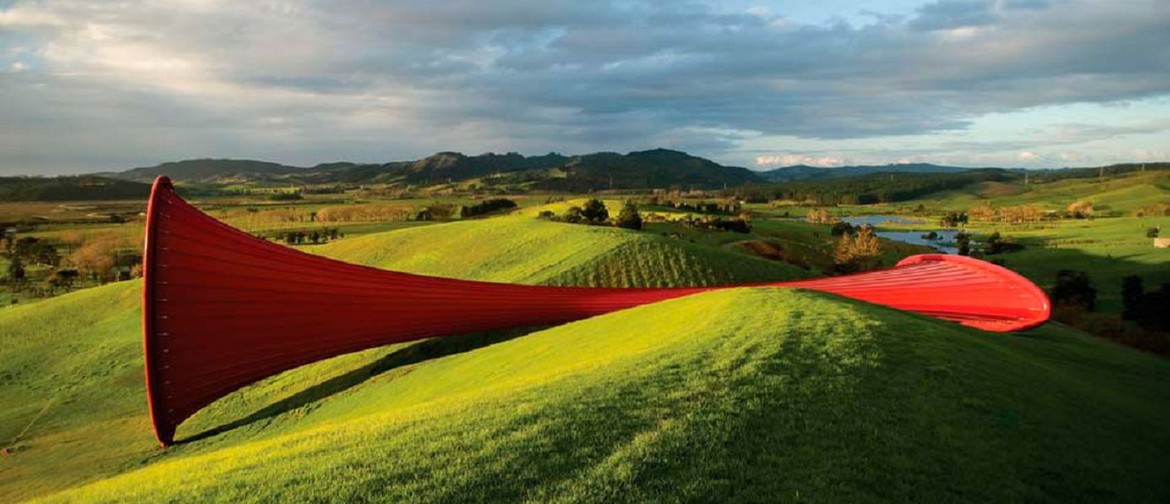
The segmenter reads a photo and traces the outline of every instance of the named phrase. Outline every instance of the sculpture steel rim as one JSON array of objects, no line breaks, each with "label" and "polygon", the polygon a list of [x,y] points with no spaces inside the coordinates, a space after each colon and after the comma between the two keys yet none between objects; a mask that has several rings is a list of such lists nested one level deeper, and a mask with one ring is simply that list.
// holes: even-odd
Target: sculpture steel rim
[{"label": "sculpture steel rim", "polygon": [[217,221],[181,199],[167,177],[156,178],[147,208],[143,271],[143,337],[147,399],[155,435],[162,446],[173,444],[178,425],[202,408],[233,391],[264,378],[317,360],[392,343],[481,331],[562,323],[649,303],[717,289],[737,287],[795,287],[821,291],[934,317],[989,331],[1016,331],[1038,326],[1050,318],[1050,303],[1044,292],[1027,279],[1004,268],[973,258],[936,254],[907,257],[891,269],[845,276],[786,282],[694,288],[606,288],[538,286],[460,280],[389,271],[323,258],[262,240]]}]

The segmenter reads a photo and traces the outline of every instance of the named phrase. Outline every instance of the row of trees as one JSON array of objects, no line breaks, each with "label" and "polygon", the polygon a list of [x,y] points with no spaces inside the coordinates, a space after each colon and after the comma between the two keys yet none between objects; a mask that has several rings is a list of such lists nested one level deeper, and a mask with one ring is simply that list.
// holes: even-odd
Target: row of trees
[{"label": "row of trees", "polygon": [[1049,293],[1053,306],[1054,318],[1123,344],[1162,354],[1170,354],[1170,310],[1165,309],[1170,305],[1170,283],[1164,283],[1156,290],[1146,291],[1142,277],[1135,274],[1122,279],[1122,293],[1123,311],[1119,314],[1096,313],[1098,292],[1086,271],[1060,270],[1057,274],[1056,281]]},{"label": "row of trees", "polygon": [[961,225],[966,225],[969,221],[969,217],[967,212],[952,212],[947,213],[941,218],[939,223],[940,227],[949,228],[955,228]]},{"label": "row of trees", "polygon": [[463,206],[461,210],[461,217],[465,218],[479,216],[502,210],[515,208],[518,205],[510,199],[498,198],[483,201],[479,203],[467,206]]},{"label": "row of trees", "polygon": [[72,246],[72,250],[65,249],[68,253],[64,254],[57,243],[37,237],[18,237],[13,234],[7,234],[0,238],[0,254],[7,259],[8,263],[3,280],[6,287],[14,292],[30,292],[35,296],[53,295],[59,290],[71,290],[79,281],[88,281],[99,284],[113,281],[130,279],[141,275],[141,256],[136,246],[142,241],[135,236],[116,233],[101,233],[95,235],[67,234],[62,237],[62,246]]},{"label": "row of trees", "polygon": [[[989,235],[982,249],[973,249],[972,244],[971,235],[965,232],[961,231],[955,235],[955,242],[957,251],[957,255],[979,257],[985,255],[996,255],[1023,250],[1026,247],[1016,241],[1014,237],[1010,236],[1003,236],[997,231]],[[929,240],[931,235],[925,235]]]},{"label": "row of trees", "polygon": [[329,241],[336,240],[344,236],[339,228],[324,228],[320,230],[304,231],[284,231],[278,232],[274,235],[274,239],[278,241],[282,241],[290,245],[313,244],[328,243]]},{"label": "row of trees", "polygon": [[725,219],[718,216],[703,215],[697,218],[689,215],[687,219],[683,220],[684,225],[697,229],[724,231],[728,231],[740,233],[750,233],[751,229],[750,219],[743,215]]},{"label": "row of trees", "polygon": [[582,207],[572,206],[563,214],[559,216],[548,210],[543,211],[537,216],[542,219],[575,224],[598,225],[612,225],[623,228],[641,230],[643,226],[643,220],[634,201],[627,200],[616,218],[611,221],[609,211],[604,202],[598,199],[590,199]]},{"label": "row of trees", "polygon": [[684,200],[668,200],[661,202],[652,197],[651,204],[660,205],[679,210],[701,213],[714,213],[737,214],[741,211],[742,207],[738,199],[732,198],[724,198],[716,202],[703,201],[691,202]]},{"label": "row of trees", "polygon": [[1046,214],[1036,206],[1032,205],[1004,206],[997,209],[989,203],[970,208],[965,213],[971,220],[987,222],[1000,222],[1014,224],[1039,222],[1044,220]]}]

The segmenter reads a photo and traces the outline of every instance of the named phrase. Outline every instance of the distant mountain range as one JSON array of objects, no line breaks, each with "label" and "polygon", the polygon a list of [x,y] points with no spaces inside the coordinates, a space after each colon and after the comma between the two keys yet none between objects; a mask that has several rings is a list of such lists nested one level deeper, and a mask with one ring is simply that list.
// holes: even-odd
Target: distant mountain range
[{"label": "distant mountain range", "polygon": [[[199,159],[163,163],[155,166],[81,176],[45,177],[0,177],[0,201],[44,201],[134,199],[147,196],[150,182],[159,175],[167,175],[176,181],[188,184],[187,190],[205,190],[211,195],[231,186],[253,186],[394,184],[419,188],[487,189],[498,192],[541,190],[573,192],[661,188],[718,189],[751,185],[817,182],[845,178],[865,178],[879,173],[954,174],[973,169],[922,163],[824,168],[800,165],[761,171],[723,165],[679,151],[655,149],[624,154],[608,152],[569,156],[553,153],[537,156],[525,156],[515,153],[468,156],[457,152],[441,152],[419,160],[382,163],[333,162],[305,168],[255,160]],[[1168,163],[1110,165],[1106,167],[1028,170],[1034,181],[1086,177],[1142,170],[1170,170]]]},{"label": "distant mountain range", "polygon": [[833,167],[829,168],[804,165],[789,166],[761,172],[760,175],[770,182],[783,182],[813,180],[869,175],[879,173],[956,173],[973,169],[968,168],[921,163],[906,164],[866,165]]},{"label": "distant mountain range", "polygon": [[554,153],[538,156],[525,156],[515,153],[468,156],[457,152],[441,152],[419,160],[371,164],[340,162],[320,164],[312,167],[299,167],[261,161],[222,159],[201,159],[171,162],[104,175],[124,180],[148,182],[159,175],[165,174],[178,181],[220,185],[252,182],[319,183],[399,183],[417,186],[426,186],[475,180],[484,185],[519,185],[525,188],[573,191],[586,191],[604,189],[640,189],[676,186],[687,188],[711,189],[757,183],[817,180],[890,172],[907,173],[956,173],[966,168],[925,164],[896,164],[881,166],[854,166],[823,168],[800,165],[758,172],[739,167],[721,165],[707,159],[668,149],[656,149],[625,154],[607,152],[570,156]]}]

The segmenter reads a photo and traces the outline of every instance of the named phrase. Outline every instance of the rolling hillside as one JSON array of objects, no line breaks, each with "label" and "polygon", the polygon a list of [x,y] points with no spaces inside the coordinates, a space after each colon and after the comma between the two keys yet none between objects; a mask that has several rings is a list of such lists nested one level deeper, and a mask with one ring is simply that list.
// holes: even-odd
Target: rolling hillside
[{"label": "rolling hillside", "polygon": [[523,215],[451,223],[370,235],[336,242],[310,249],[316,253],[378,268],[451,277],[467,277],[493,281],[556,285],[631,286],[700,286],[796,279],[808,275],[804,271],[787,264],[696,245],[655,235],[607,227],[594,227],[547,222]]},{"label": "rolling hillside", "polygon": [[[1170,496],[1170,362],[1051,325],[1020,335],[993,334],[817,293],[764,288],[719,291],[632,309],[531,333],[484,334],[396,345],[329,359],[264,380],[211,405],[179,429],[179,446],[157,451],[146,414],[141,374],[139,282],[124,282],[0,311],[0,449],[0,494],[15,501],[41,496],[49,501],[362,501],[710,501],[715,500],[1054,501],[1161,501]],[[757,266],[742,256],[623,230],[556,224],[519,216],[433,226],[428,242],[406,230],[339,241],[313,251],[348,260],[430,274],[536,283],[645,281],[664,268],[655,258],[678,257],[681,263],[665,262],[671,283],[719,282],[734,275],[783,276],[791,272]],[[603,273],[603,264],[624,264],[642,274]],[[631,247],[639,251],[612,263],[605,258]]]},{"label": "rolling hillside", "polygon": [[932,198],[938,205],[956,210],[965,209],[992,202],[996,207],[1028,204],[1035,205],[1043,210],[1062,211],[1070,204],[1081,199],[1093,202],[1097,216],[1129,216],[1143,207],[1154,204],[1170,202],[1170,174],[1165,171],[1149,171],[1111,176],[1104,179],[1088,178],[1063,179],[1051,182],[1025,184],[1020,180],[993,183],[981,182],[960,189],[933,194]]}]

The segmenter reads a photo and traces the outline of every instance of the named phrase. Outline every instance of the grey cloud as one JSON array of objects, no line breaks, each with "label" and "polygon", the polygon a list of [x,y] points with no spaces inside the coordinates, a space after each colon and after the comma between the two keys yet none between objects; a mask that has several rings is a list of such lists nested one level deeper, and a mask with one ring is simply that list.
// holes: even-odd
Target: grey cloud
[{"label": "grey cloud", "polygon": [[987,25],[995,22],[998,18],[995,11],[995,0],[940,0],[934,3],[923,6],[918,11],[918,16],[910,22],[910,27],[917,30],[936,30]]},{"label": "grey cloud", "polygon": [[1049,8],[1052,3],[1048,0],[1002,0],[1002,8],[1009,10],[1040,10]]},{"label": "grey cloud", "polygon": [[[0,143],[0,170],[16,170],[58,158],[89,159],[103,169],[125,161],[131,152],[149,162],[196,154],[262,157],[303,164],[332,159],[379,160],[414,157],[439,149],[550,151],[580,151],[667,146],[714,154],[733,151],[744,133],[840,139],[964,130],[979,115],[1071,103],[1110,103],[1170,94],[1170,22],[1161,0],[1134,0],[1123,9],[1105,0],[1076,0],[1054,5],[1035,0],[943,0],[923,6],[911,17],[879,16],[870,24],[801,25],[773,16],[719,12],[698,2],[442,2],[406,1],[383,4],[354,1],[324,3],[238,2],[180,10],[147,4],[113,7],[79,1],[15,7],[44,15],[0,27],[0,44],[31,47],[36,71],[0,74],[1,133],[11,141]],[[51,148],[41,134],[66,139],[65,148]]]}]

